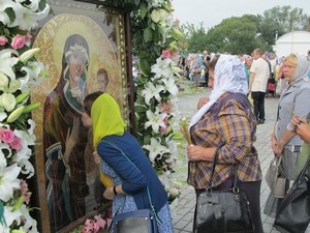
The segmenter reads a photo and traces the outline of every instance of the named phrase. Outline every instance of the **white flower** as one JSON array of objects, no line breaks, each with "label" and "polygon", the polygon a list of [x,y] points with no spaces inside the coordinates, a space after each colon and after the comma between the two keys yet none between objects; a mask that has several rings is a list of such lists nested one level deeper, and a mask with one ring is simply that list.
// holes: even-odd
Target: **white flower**
[{"label": "white flower", "polygon": [[18,53],[14,50],[10,49],[6,49],[1,51],[0,52],[0,71],[9,77],[11,81],[14,80],[15,80],[15,73],[13,69],[13,66],[18,62],[18,58],[14,57],[12,57],[12,54],[18,55]]},{"label": "white flower", "polygon": [[14,95],[10,93],[3,93],[0,97],[0,105],[3,106],[4,109],[8,112],[10,112],[15,109],[16,103],[16,99]]},{"label": "white flower", "polygon": [[12,79],[9,85],[9,87],[5,88],[4,91],[8,92],[13,93],[18,90],[21,89],[21,83],[19,79],[15,80],[17,79],[13,80]]},{"label": "white flower", "polygon": [[151,19],[154,21],[152,22],[158,23],[160,20],[160,14],[159,10],[155,10],[157,9],[153,10],[151,14]]},{"label": "white flower", "polygon": [[[11,157],[12,152],[9,145],[4,143],[0,143],[0,170],[4,169],[7,165],[7,158]],[[5,154],[4,152],[5,150]]]},{"label": "white flower", "polygon": [[1,195],[0,196],[0,200],[6,202],[10,199],[13,198],[13,193],[14,189],[19,189],[20,187],[20,180],[17,178],[19,174],[21,169],[16,165],[18,164],[14,164],[1,170],[0,171],[0,191]]},{"label": "white flower", "polygon": [[167,114],[165,113],[161,113],[159,114],[158,112],[154,113],[152,111],[148,110],[146,113],[148,120],[145,124],[145,128],[147,128],[151,126],[154,132],[157,133],[159,132],[159,127],[161,127],[165,128],[166,126],[164,120],[167,116]]},{"label": "white flower", "polygon": [[157,8],[161,6],[164,2],[164,0],[154,0],[152,1],[151,2],[151,6]]},{"label": "white flower", "polygon": [[150,104],[150,100],[154,97],[159,101],[161,100],[160,93],[160,92],[164,90],[164,87],[161,85],[156,85],[156,88],[153,83],[149,82],[145,85],[145,89],[141,91],[142,96],[145,96],[145,102],[148,106]]},{"label": "white flower", "polygon": [[2,122],[6,117],[7,119],[7,114],[5,113],[3,108],[0,108],[0,122]]},{"label": "white flower", "polygon": [[169,78],[167,79],[162,79],[162,82],[166,85],[164,86],[165,90],[166,90],[172,95],[176,96],[178,93],[178,87],[177,87],[173,78]]},{"label": "white flower", "polygon": [[159,15],[159,21],[161,22],[165,22],[166,17],[169,15],[167,11],[163,9],[160,9],[158,13]]},{"label": "white flower", "polygon": [[10,226],[16,221],[20,221],[21,213],[19,210],[14,210],[12,206],[7,205],[5,206],[4,207],[4,216],[6,220],[7,225]]},{"label": "white flower", "polygon": [[[13,21],[9,21],[7,25],[9,27],[13,27],[18,26],[22,29],[24,30],[29,29],[34,27],[38,25],[37,21],[42,19],[46,17],[48,14],[50,10],[50,5],[46,4],[44,9],[40,11],[38,8],[40,0],[31,0],[33,1],[29,1],[29,3],[27,6],[23,6],[23,5],[17,2],[13,7],[15,15],[15,17]],[[5,8],[9,6],[4,6],[0,8],[3,9],[7,9]],[[9,0],[4,0],[9,2],[11,1]]]},{"label": "white flower", "polygon": [[159,156],[159,158],[165,153],[169,153],[169,152],[168,148],[160,144],[161,143],[154,138],[151,138],[151,144],[149,145],[144,145],[143,148],[149,151],[149,158],[152,163],[153,163],[156,157]]},{"label": "white flower", "polygon": [[172,78],[175,76],[180,76],[179,74],[180,70],[177,66],[176,68],[174,61],[172,59],[168,58],[162,59],[161,57],[156,60],[156,64],[152,65],[151,68],[151,72],[154,73],[155,73],[154,79],[168,78]]},{"label": "white flower", "polygon": [[17,4],[17,3],[13,2],[15,1],[9,0],[1,0],[0,9],[0,22],[1,22],[5,25],[9,25],[11,23],[10,19],[4,10],[7,8],[11,8],[14,9]]},{"label": "white flower", "polygon": [[[30,217],[29,211],[26,205],[22,205],[20,209],[21,215],[21,221],[24,223],[23,228],[25,230],[28,232],[28,231],[31,227],[33,230],[32,232],[37,232],[36,228],[37,223],[36,222],[31,216]],[[34,231],[35,229],[36,231]]]},{"label": "white flower", "polygon": [[8,78],[4,73],[0,72],[0,90],[2,90],[6,87],[7,87],[9,83],[9,79]]}]

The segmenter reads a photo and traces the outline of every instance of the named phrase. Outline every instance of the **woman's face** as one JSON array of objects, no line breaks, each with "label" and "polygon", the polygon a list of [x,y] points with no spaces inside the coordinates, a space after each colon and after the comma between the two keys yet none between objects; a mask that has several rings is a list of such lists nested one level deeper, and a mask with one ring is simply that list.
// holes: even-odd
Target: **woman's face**
[{"label": "woman's face", "polygon": [[68,62],[70,77],[71,81],[76,82],[78,83],[84,71],[88,61],[84,53],[82,52],[77,51],[73,51],[69,58]]},{"label": "woman's face", "polygon": [[296,69],[296,64],[292,63],[294,62],[289,61],[285,61],[284,64],[283,73],[284,71],[284,76],[286,81],[291,81],[293,76]]},{"label": "woman's face", "polygon": [[214,83],[214,69],[209,69],[208,73],[209,72],[208,82],[208,86],[213,89]]},{"label": "woman's face", "polygon": [[92,124],[91,118],[86,112],[82,112],[82,122],[84,126],[84,127],[89,128],[93,125]]}]

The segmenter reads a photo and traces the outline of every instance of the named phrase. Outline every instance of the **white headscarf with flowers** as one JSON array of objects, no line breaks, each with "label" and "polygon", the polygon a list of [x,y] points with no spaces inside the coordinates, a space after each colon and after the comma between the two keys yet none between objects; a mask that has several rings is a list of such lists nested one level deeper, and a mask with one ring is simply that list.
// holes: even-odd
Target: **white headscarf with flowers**
[{"label": "white headscarf with flowers", "polygon": [[219,58],[215,67],[214,76],[214,87],[209,98],[210,100],[193,116],[189,125],[189,128],[200,120],[202,117],[210,108],[220,97],[220,96],[226,92],[241,93],[245,95],[248,93],[248,85],[245,72],[244,66],[238,57],[231,55],[226,55],[222,54]]}]

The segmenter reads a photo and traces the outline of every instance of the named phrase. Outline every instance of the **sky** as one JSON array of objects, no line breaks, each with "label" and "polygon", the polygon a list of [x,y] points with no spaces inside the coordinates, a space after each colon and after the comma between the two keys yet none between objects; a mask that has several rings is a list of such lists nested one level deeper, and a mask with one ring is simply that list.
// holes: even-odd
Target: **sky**
[{"label": "sky", "polygon": [[303,9],[303,12],[310,16],[310,0],[211,0],[172,0],[172,5],[175,10],[173,14],[175,18],[180,20],[180,25],[184,24],[187,22],[196,26],[198,26],[202,22],[204,27],[208,29],[218,24],[220,24],[223,19],[229,18],[234,16],[239,17],[245,14],[263,15],[264,11],[272,8],[278,6],[290,6],[293,8],[297,7]]}]

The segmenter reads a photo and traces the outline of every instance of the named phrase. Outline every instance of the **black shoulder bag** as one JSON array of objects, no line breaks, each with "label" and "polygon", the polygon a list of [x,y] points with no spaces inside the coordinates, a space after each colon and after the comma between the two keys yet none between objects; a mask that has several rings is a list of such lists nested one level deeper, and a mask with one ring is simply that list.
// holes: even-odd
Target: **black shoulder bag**
[{"label": "black shoulder bag", "polygon": [[234,164],[233,175],[234,182],[231,191],[222,191],[212,190],[212,180],[220,148],[219,146],[215,152],[213,160],[211,176],[207,189],[197,197],[197,208],[196,225],[195,233],[242,233],[250,233],[254,232],[251,215],[247,198],[245,193],[239,190],[237,186],[237,180],[236,167]]},{"label": "black shoulder bag", "polygon": [[281,203],[277,211],[274,226],[277,230],[283,233],[298,233],[305,232],[310,222],[310,186],[309,173],[308,169],[310,165],[310,156],[309,156],[305,165],[301,171]]}]

